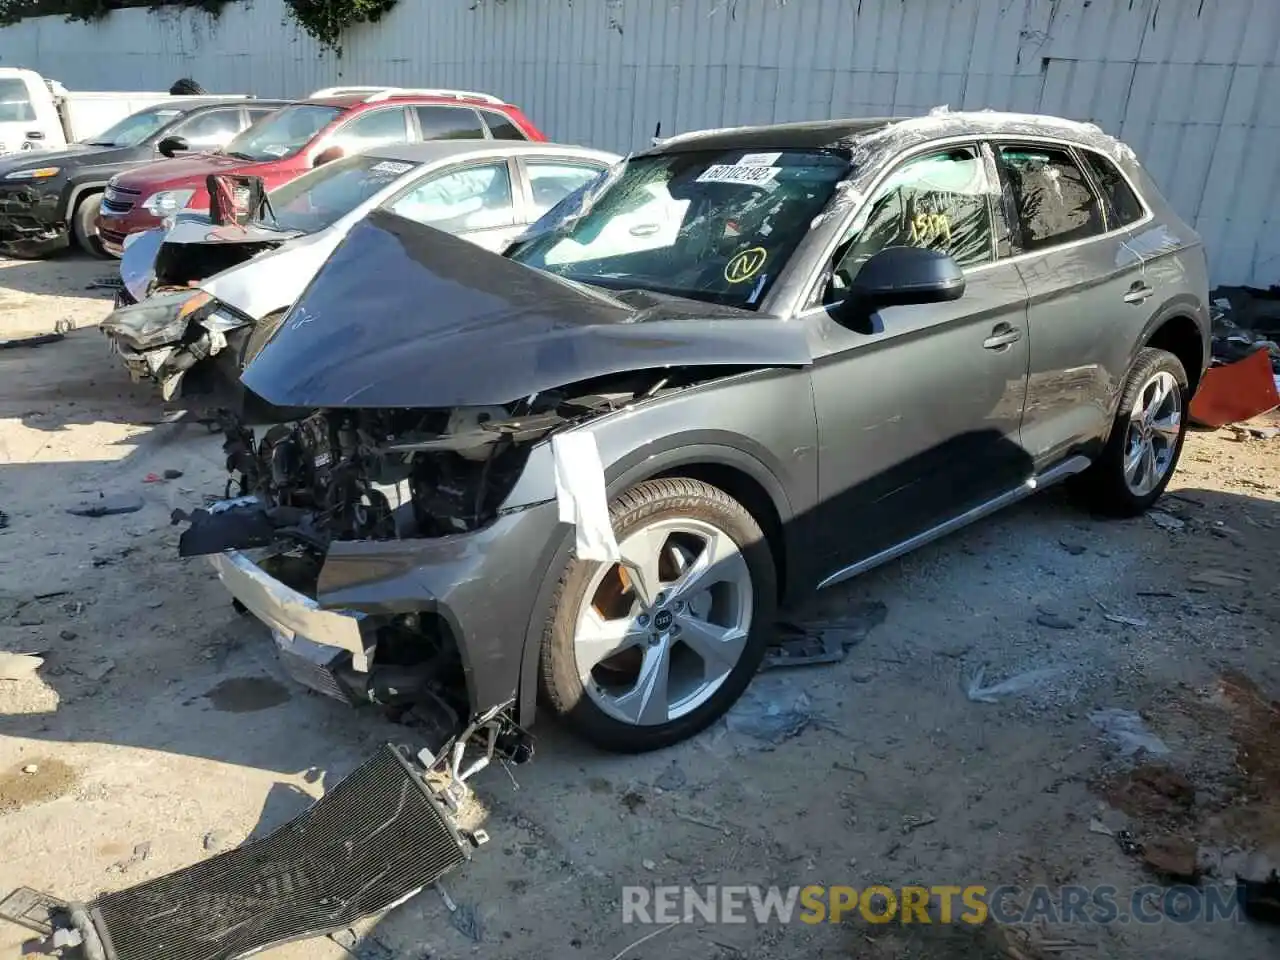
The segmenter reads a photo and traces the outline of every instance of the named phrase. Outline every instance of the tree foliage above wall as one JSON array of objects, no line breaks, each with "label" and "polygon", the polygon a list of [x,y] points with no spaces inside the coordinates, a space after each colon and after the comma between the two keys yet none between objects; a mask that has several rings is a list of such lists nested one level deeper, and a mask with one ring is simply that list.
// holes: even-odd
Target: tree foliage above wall
[{"label": "tree foliage above wall", "polygon": [[[167,8],[182,7],[199,9],[215,17],[219,15],[224,5],[235,0],[0,0],[0,26],[12,24],[29,17],[60,15],[71,21],[96,21],[116,10],[130,8],[145,8],[153,11]],[[340,39],[343,31],[356,24],[379,21],[399,0],[283,0],[292,17],[307,33],[326,46],[341,52]]]}]

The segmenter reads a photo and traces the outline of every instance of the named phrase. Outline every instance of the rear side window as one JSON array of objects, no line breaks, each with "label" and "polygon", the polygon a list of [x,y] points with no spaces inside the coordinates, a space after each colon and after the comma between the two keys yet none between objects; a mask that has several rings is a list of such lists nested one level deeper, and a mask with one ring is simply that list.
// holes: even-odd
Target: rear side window
[{"label": "rear side window", "polygon": [[525,166],[532,193],[532,213],[535,219],[549,210],[562,199],[596,178],[603,168],[599,166],[542,160],[528,160]]},{"label": "rear side window", "polygon": [[1113,228],[1134,223],[1141,219],[1144,213],[1141,203],[1121,173],[1111,161],[1100,155],[1089,151],[1080,151],[1100,190],[1109,225]]},{"label": "rear side window", "polygon": [[483,111],[483,116],[493,138],[499,140],[524,140],[528,139],[516,124],[508,117],[502,114],[491,111]]},{"label": "rear side window", "polygon": [[423,141],[465,139],[485,139],[485,128],[476,111],[469,108],[438,106],[420,106],[416,108]]},{"label": "rear side window", "polygon": [[1066,150],[1046,146],[1001,146],[998,153],[1009,183],[1021,233],[1022,247],[1027,252],[1040,250],[1101,234],[1104,230],[1101,206],[1085,175]]},{"label": "rear side window", "polygon": [[36,119],[35,111],[30,99],[25,83],[20,78],[2,78],[0,82],[0,122],[30,122]]}]

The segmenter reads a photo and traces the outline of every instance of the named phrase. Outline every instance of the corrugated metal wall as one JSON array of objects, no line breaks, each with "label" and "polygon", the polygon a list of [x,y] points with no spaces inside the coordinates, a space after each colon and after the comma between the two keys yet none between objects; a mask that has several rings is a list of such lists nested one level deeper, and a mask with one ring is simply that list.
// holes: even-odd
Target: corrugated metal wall
[{"label": "corrugated metal wall", "polygon": [[281,0],[255,0],[226,8],[219,21],[198,13],[125,11],[92,26],[45,18],[0,30],[0,65],[28,65],[77,89],[165,88],[178,76],[193,75],[209,89],[295,96],[334,82],[444,85],[489,90],[520,104],[552,136],[622,150],[645,143],[659,120],[665,133],[706,126],[830,116],[916,113],[938,104],[1054,113],[1094,121],[1131,142],[1177,209],[1203,232],[1217,283],[1280,283],[1280,3],[1275,0],[403,0],[383,22],[352,31],[342,60],[322,51],[288,21]]}]

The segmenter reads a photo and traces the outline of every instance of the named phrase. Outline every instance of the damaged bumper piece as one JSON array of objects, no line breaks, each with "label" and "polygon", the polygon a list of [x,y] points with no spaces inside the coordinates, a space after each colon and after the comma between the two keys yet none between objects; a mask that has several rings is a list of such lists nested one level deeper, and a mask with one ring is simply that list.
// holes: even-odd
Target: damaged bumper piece
[{"label": "damaged bumper piece", "polygon": [[471,858],[472,850],[488,840],[483,831],[466,832],[456,825],[462,779],[452,775],[452,757],[467,745],[463,740],[439,755],[385,745],[301,815],[269,834],[208,860],[82,904],[67,903],[23,888],[0,904],[0,915],[43,935],[25,945],[23,952],[93,960],[231,960],[298,938],[334,932],[402,903]]}]

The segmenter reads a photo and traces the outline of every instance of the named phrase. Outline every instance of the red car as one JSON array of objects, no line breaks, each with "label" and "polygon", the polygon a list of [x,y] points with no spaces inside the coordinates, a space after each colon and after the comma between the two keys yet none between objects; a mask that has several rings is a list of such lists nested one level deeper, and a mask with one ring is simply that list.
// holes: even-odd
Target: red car
[{"label": "red car", "polygon": [[[202,211],[210,206],[205,179],[213,173],[259,176],[269,191],[325,162],[384,143],[447,139],[490,139],[545,141],[545,136],[514,106],[487,94],[448,90],[409,90],[397,88],[348,88],[344,91],[324,90],[303,101],[295,102],[256,122],[216,153],[200,153],[157,161],[115,176],[107,185],[97,223],[100,241],[105,251],[119,258],[127,235],[159,226],[164,218],[183,209]],[[184,143],[170,143],[170,151],[184,151]]]}]

